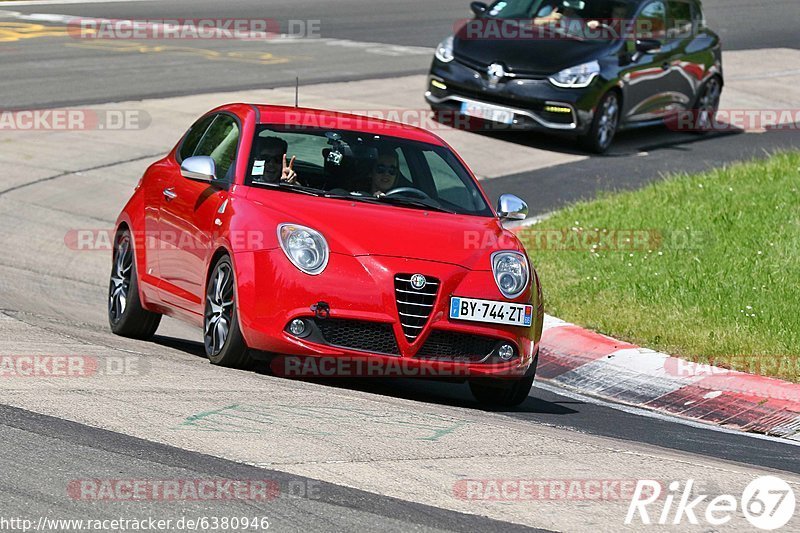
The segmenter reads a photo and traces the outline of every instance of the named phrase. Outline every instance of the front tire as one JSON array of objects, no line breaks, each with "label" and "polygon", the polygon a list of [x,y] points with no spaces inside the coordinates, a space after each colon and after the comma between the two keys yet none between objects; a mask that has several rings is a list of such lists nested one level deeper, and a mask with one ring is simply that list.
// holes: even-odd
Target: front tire
[{"label": "front tire", "polygon": [[587,133],[579,137],[579,143],[584,149],[593,153],[601,154],[606,152],[611,145],[618,128],[620,112],[620,100],[619,96],[614,90],[603,96],[598,105],[590,127]]},{"label": "front tire", "polygon": [[695,107],[695,127],[692,132],[701,134],[706,133],[714,129],[716,122],[716,117],[719,107],[721,97],[722,87],[721,79],[717,76],[712,76],[704,85],[698,97]]},{"label": "front tire", "polygon": [[147,340],[151,339],[159,327],[162,315],[145,310],[141,303],[138,287],[138,278],[132,238],[129,230],[124,230],[117,233],[114,247],[112,272],[109,287],[108,315],[110,327],[113,333],[120,336],[142,340]]},{"label": "front tire", "polygon": [[538,363],[538,352],[529,371],[531,373],[520,379],[515,380],[501,379],[489,379],[471,380],[468,382],[471,391],[476,400],[480,403],[488,406],[497,407],[515,407],[523,403],[528,397],[532,388]]},{"label": "front tire", "polygon": [[239,326],[235,297],[235,274],[230,257],[224,256],[217,261],[210,277],[206,294],[206,300],[204,318],[204,343],[207,356],[212,364],[232,368],[248,368],[252,362],[249,351]]}]

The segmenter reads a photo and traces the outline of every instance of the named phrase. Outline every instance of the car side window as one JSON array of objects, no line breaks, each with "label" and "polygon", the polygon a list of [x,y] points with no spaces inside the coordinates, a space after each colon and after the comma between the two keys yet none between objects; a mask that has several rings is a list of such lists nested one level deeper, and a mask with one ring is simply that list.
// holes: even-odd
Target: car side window
[{"label": "car side window", "polygon": [[668,5],[669,13],[667,31],[667,38],[673,40],[681,40],[692,36],[693,26],[692,6],[689,2],[678,0],[669,0]]},{"label": "car side window", "polygon": [[636,23],[636,35],[638,39],[651,39],[663,41],[666,35],[666,7],[663,1],[655,1],[646,5],[637,18]]},{"label": "car side window", "polygon": [[214,159],[217,179],[228,181],[233,181],[233,173],[240,132],[236,120],[229,115],[219,114],[215,119],[203,137],[194,153],[195,156],[208,156]]},{"label": "car side window", "polygon": [[181,161],[194,155],[196,149],[203,136],[214,119],[216,115],[211,115],[200,119],[190,128],[185,137],[178,154]]}]

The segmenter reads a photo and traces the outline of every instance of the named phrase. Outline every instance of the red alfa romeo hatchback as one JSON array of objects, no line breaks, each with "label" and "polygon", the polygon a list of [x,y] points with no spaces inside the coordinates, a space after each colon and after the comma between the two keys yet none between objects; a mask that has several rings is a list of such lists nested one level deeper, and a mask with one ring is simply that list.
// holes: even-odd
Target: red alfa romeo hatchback
[{"label": "red alfa romeo hatchback", "polygon": [[109,299],[109,322],[115,334],[142,339],[153,337],[164,314],[203,327],[206,353],[212,364],[245,368],[253,358],[368,361],[373,369],[403,366],[404,374],[467,379],[475,397],[486,404],[515,405],[525,400],[533,383],[542,329],[543,305],[539,281],[518,238],[500,224],[503,219],[524,219],[528,207],[515,196],[503,195],[493,211],[484,192],[459,156],[437,136],[421,129],[365,117],[301,108],[232,104],[211,111],[195,123],[167,156],[149,167],[117,221]]}]

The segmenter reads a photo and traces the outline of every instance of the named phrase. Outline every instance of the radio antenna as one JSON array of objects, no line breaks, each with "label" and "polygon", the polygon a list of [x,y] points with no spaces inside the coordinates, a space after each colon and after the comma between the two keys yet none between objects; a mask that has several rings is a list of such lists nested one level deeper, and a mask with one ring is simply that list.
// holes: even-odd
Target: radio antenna
[{"label": "radio antenna", "polygon": [[295,101],[295,107],[298,108],[299,106],[299,76],[296,76],[296,82]]}]

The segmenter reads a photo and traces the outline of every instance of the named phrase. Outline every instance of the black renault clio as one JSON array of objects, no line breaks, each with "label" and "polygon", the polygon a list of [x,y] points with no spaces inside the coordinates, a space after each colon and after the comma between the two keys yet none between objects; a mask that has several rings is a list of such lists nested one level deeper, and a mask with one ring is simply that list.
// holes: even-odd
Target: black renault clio
[{"label": "black renault clio", "polygon": [[706,27],[700,0],[499,0],[490,6],[479,1],[470,4],[476,18],[456,23],[456,32],[437,47],[428,80],[426,100],[438,116],[476,117],[490,127],[534,129],[575,134],[586,149],[600,154],[608,149],[618,129],[666,122],[684,130],[706,131],[718,107],[723,83],[720,38]]}]

